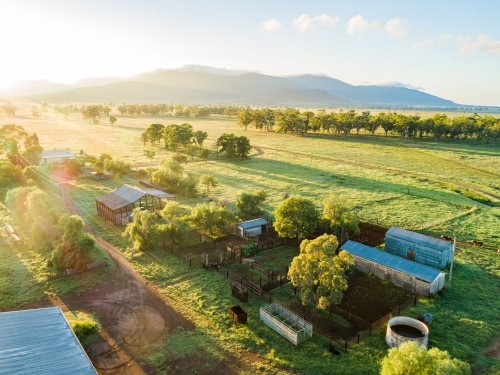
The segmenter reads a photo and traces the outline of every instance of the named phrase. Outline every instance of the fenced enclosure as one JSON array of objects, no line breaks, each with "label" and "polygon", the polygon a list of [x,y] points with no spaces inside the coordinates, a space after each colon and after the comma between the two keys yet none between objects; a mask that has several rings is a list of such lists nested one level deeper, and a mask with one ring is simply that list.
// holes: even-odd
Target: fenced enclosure
[{"label": "fenced enclosure", "polygon": [[260,320],[284,337],[296,345],[297,345],[312,338],[313,329],[312,324],[308,322],[290,310],[275,302],[265,305],[260,308]]},{"label": "fenced enclosure", "polygon": [[238,299],[243,302],[247,302],[248,300],[248,289],[239,283],[237,282],[233,282],[232,284],[231,282],[231,287],[232,295]]}]

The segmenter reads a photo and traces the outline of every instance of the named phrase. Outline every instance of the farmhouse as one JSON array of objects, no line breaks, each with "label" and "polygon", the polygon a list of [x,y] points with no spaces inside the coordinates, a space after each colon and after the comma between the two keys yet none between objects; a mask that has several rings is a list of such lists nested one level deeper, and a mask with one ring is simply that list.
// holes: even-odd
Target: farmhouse
[{"label": "farmhouse", "polygon": [[386,233],[385,246],[385,250],[390,253],[436,268],[441,269],[451,263],[453,252],[453,244],[447,241],[395,227],[391,227]]},{"label": "farmhouse", "polygon": [[260,235],[263,233],[267,233],[267,228],[268,224],[267,220],[262,218],[252,220],[243,222],[236,225],[236,234],[242,237],[250,237]]},{"label": "farmhouse", "polygon": [[140,189],[126,184],[109,194],[96,198],[96,206],[98,215],[116,225],[126,225],[130,220],[134,208],[141,207],[145,209],[149,207],[153,210],[162,210],[162,199],[175,199],[174,195],[166,193],[156,189]]},{"label": "farmhouse", "polygon": [[392,282],[396,286],[402,287],[416,293],[427,296],[439,292],[444,286],[445,273],[441,271],[401,257],[349,240],[340,248],[347,251],[353,256],[355,263],[355,267],[359,270],[366,273],[371,273],[384,280]]},{"label": "farmhouse", "polygon": [[76,156],[67,150],[60,150],[52,149],[54,150],[43,151],[40,156],[41,158],[39,163],[40,165],[53,164],[58,164],[65,163],[69,160],[77,158]]},{"label": "farmhouse", "polygon": [[64,316],[60,308],[56,307],[0,313],[0,373],[9,374],[67,374],[96,375],[97,373]]}]

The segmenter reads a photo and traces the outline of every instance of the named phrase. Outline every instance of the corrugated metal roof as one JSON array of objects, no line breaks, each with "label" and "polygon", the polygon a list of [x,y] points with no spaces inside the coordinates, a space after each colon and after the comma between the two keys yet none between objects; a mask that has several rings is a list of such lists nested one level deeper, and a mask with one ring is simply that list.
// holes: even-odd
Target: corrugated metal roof
[{"label": "corrugated metal roof", "polygon": [[48,374],[52,375],[65,374],[94,375],[98,374],[72,331],[61,310],[57,307],[0,313],[0,374]]},{"label": "corrugated metal roof", "polygon": [[385,233],[388,235],[399,238],[404,239],[408,241],[416,243],[436,249],[441,250],[445,250],[453,245],[449,242],[436,238],[396,227],[392,227]]},{"label": "corrugated metal roof", "polygon": [[176,197],[175,195],[164,192],[157,189],[151,188],[148,188],[140,190],[144,191],[146,194],[154,196],[158,198],[165,199],[175,199]]},{"label": "corrugated metal roof", "polygon": [[411,261],[401,257],[385,252],[376,249],[350,240],[340,247],[341,249],[347,251],[353,255],[366,259],[373,262],[410,275],[418,279],[431,283],[443,272],[416,262]]},{"label": "corrugated metal roof", "polygon": [[260,219],[256,219],[240,223],[238,226],[244,229],[246,229],[258,226],[266,225],[268,224],[267,220],[266,220],[262,218],[258,218]]},{"label": "corrugated metal roof", "polygon": [[41,158],[50,158],[69,157],[77,157],[69,151],[65,150],[44,150],[43,152],[42,150]]},{"label": "corrugated metal roof", "polygon": [[112,210],[118,209],[134,202],[146,195],[144,191],[126,184],[125,185],[106,195],[96,198],[96,200],[102,203],[108,207]]}]

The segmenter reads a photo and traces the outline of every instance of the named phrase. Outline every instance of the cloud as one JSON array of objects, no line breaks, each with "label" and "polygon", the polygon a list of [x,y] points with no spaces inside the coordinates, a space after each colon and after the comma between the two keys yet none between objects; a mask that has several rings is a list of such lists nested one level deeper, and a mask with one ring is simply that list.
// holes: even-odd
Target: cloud
[{"label": "cloud", "polygon": [[276,19],[271,19],[261,23],[259,27],[262,30],[271,32],[276,31],[282,28],[282,26],[281,22]]},{"label": "cloud", "polygon": [[356,15],[358,16],[353,17],[348,21],[347,26],[347,33],[350,34],[354,34],[359,32],[363,32],[369,29],[370,25],[370,23],[364,18],[360,15]]},{"label": "cloud", "polygon": [[452,35],[444,33],[440,33],[437,38],[440,43],[443,43],[448,41],[451,40],[452,36]]},{"label": "cloud", "polygon": [[377,86],[381,86],[396,87],[400,87],[417,90],[421,91],[425,91],[425,89],[421,87],[413,85],[395,81],[391,81],[389,82],[385,82],[374,84],[372,85]]},{"label": "cloud", "polygon": [[423,42],[418,43],[413,46],[412,49],[414,51],[425,47],[430,45],[434,44],[434,40],[432,39],[428,39]]},{"label": "cloud", "polygon": [[335,17],[325,14],[319,15],[312,17],[307,14],[303,14],[296,19],[292,20],[292,23],[296,28],[299,33],[305,34],[306,32],[314,30],[316,25],[319,25],[331,27],[335,26],[338,21],[339,21],[339,17],[335,16]]},{"label": "cloud", "polygon": [[395,18],[386,22],[385,27],[386,32],[390,35],[396,37],[400,38],[404,37],[406,33],[405,26],[406,22],[400,18]]},{"label": "cloud", "polygon": [[500,41],[493,41],[488,35],[483,35],[476,38],[469,37],[465,38],[460,37],[455,40],[455,44],[459,47],[458,51],[462,54],[466,54],[474,51],[479,50],[486,53],[500,54]]}]

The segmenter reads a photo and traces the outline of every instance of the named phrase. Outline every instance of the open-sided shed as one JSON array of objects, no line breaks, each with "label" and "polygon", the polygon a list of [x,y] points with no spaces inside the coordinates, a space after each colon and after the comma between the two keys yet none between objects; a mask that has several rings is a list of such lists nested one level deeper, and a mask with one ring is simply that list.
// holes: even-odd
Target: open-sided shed
[{"label": "open-sided shed", "polygon": [[250,237],[260,235],[263,233],[267,233],[267,228],[268,224],[267,220],[262,218],[252,220],[243,222],[236,225],[236,234],[242,237]]},{"label": "open-sided shed", "polygon": [[361,271],[367,273],[371,273],[384,280],[392,282],[395,285],[425,296],[436,293],[444,287],[445,276],[444,272],[410,260],[349,240],[340,248],[347,251],[353,256],[356,268]]},{"label": "open-sided shed", "polygon": [[60,308],[56,307],[6,312],[0,313],[0,374],[64,374],[97,375],[96,371],[65,318]]},{"label": "open-sided shed", "polygon": [[385,250],[390,253],[436,268],[442,269],[451,263],[453,252],[453,244],[447,241],[396,227],[391,227],[386,233],[385,246]]},{"label": "open-sided shed", "polygon": [[127,224],[134,208],[141,207],[146,208],[151,207],[153,210],[157,209],[162,210],[162,199],[171,199],[176,196],[154,189],[140,189],[129,185],[125,185],[108,194],[97,198],[96,203],[97,212],[100,216],[116,225],[122,225]]}]

